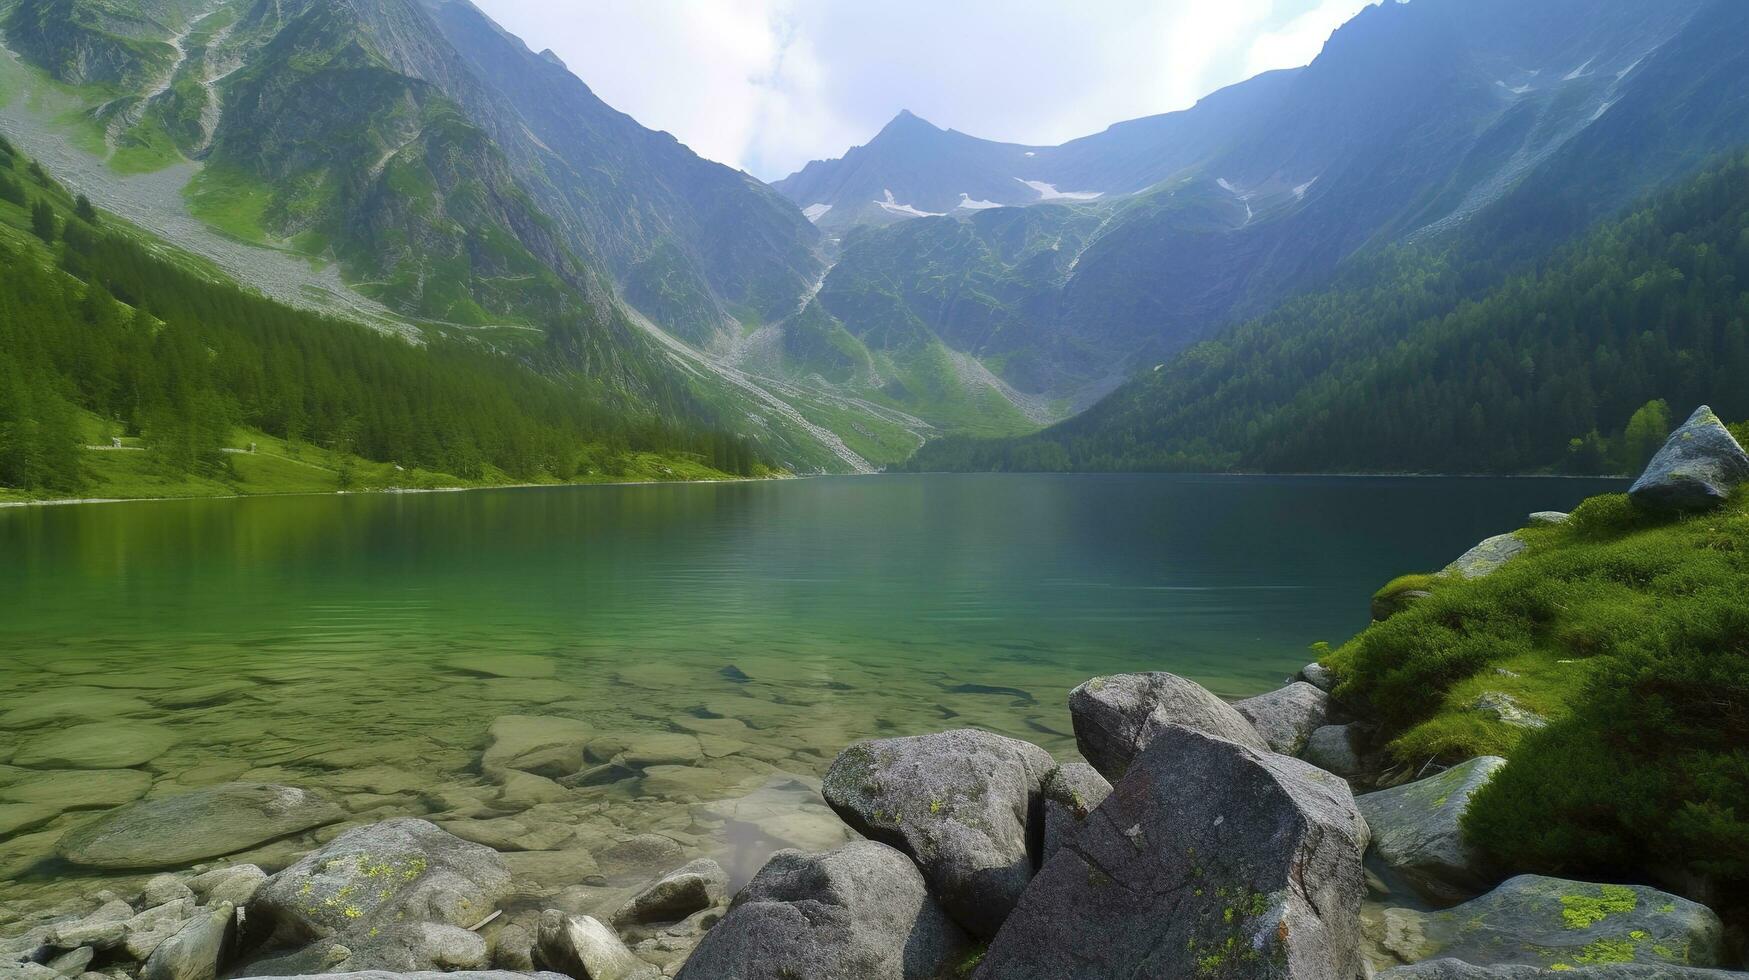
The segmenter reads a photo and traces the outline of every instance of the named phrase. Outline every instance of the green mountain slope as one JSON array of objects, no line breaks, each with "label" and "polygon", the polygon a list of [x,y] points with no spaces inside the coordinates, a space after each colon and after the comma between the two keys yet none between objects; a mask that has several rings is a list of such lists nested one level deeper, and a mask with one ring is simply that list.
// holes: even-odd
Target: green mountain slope
[{"label": "green mountain slope", "polygon": [[1658,398],[1684,405],[1712,400],[1730,417],[1749,415],[1749,401],[1734,380],[1749,368],[1749,157],[1736,156],[1526,269],[1493,251],[1491,238],[1480,234],[1443,247],[1392,249],[1351,270],[1339,287],[1300,298],[1190,350],[1117,391],[1086,414],[1031,437],[1007,441],[946,440],[927,446],[907,465],[916,469],[1161,469],[1165,470],[1507,472],[1560,468],[1589,472],[1612,469],[1607,442],[1642,404]]}]

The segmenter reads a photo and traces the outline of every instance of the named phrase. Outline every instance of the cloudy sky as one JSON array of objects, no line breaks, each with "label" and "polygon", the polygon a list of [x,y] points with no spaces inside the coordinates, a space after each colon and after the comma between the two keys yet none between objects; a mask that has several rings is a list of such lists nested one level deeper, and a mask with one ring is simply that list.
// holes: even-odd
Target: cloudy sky
[{"label": "cloudy sky", "polygon": [[1188,106],[1205,93],[1268,69],[1306,64],[1336,27],[1375,0],[475,0],[483,9],[536,50],[550,47],[606,101],[653,128],[668,130],[700,153],[769,180],[785,176],[811,159],[833,157],[868,139],[898,111],[906,108],[943,127],[1010,142],[1052,144],[1102,129],[1113,122]]}]

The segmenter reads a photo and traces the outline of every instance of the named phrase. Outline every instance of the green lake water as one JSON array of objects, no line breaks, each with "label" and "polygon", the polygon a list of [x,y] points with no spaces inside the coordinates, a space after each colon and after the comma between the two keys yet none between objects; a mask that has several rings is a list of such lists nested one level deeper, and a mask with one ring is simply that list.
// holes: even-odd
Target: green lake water
[{"label": "green lake water", "polygon": [[[1233,698],[1279,686],[1318,640],[1342,641],[1366,625],[1369,593],[1397,573],[1437,568],[1482,537],[1522,525],[1529,510],[1565,509],[1618,483],[1564,480],[968,475],[823,479],[741,484],[525,489],[444,494],[283,497],[0,510],[0,932],[44,902],[93,890],[95,876],[56,860],[55,840],[120,800],[242,779],[309,786],[335,795],[358,822],[414,813],[515,851],[511,860],[531,902],[590,911],[649,874],[701,853],[721,857],[743,879],[777,846],[829,847],[845,833],[819,802],[814,781],[842,746],[857,739],[979,725],[1073,756],[1065,692],[1093,674],[1149,669],[1177,671]],[[591,764],[620,758],[625,777],[583,787],[495,776],[480,767],[489,726],[506,714],[586,722]],[[274,867],[340,832],[334,825],[242,856]],[[64,800],[56,786],[105,787]]]}]

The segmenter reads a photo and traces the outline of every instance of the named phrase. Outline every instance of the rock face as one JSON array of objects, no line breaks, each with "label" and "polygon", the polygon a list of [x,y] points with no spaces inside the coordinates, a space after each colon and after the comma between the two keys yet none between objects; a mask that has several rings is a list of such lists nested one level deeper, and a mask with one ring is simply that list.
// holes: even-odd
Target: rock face
[{"label": "rock face", "polygon": [[1385,911],[1383,946],[1407,964],[1435,958],[1454,958],[1477,964],[1522,964],[1558,970],[1603,963],[1628,962],[1666,966],[1719,966],[1724,955],[1721,921],[1706,907],[1648,887],[1586,883],[1522,874],[1483,896],[1441,912],[1423,913],[1396,908]]},{"label": "rock face", "polygon": [[999,933],[974,976],[983,980],[1077,977],[1166,977],[1349,978],[1359,971],[1359,920],[1367,830],[1345,782],[1300,761],[1179,726],[1169,726],[1140,754],[1080,835],[1051,858]]},{"label": "rock face", "polygon": [[874,841],[857,841],[820,855],[781,850],[736,897],[727,916],[709,932],[677,976],[683,980],[930,980],[949,977],[971,949],[969,939],[927,892],[922,876],[903,854]]},{"label": "rock face", "polygon": [[1041,864],[1047,861],[1066,843],[1078,835],[1091,814],[1111,792],[1111,784],[1088,764],[1074,763],[1053,769],[1042,783],[1044,830]]},{"label": "rock face", "polygon": [[612,921],[615,927],[680,921],[695,913],[723,903],[727,898],[728,876],[716,861],[701,858],[669,873],[636,894],[614,913]]},{"label": "rock face", "polygon": [[1326,724],[1329,714],[1329,695],[1311,683],[1299,681],[1262,695],[1236,702],[1232,707],[1248,720],[1274,751],[1288,755],[1298,755],[1313,731]]},{"label": "rock face", "polygon": [[1749,478],[1749,457],[1709,407],[1701,406],[1667,441],[1629,490],[1630,500],[1650,510],[1673,512],[1707,509],[1722,503],[1736,487]]},{"label": "rock face", "polygon": [[534,948],[534,961],[537,966],[564,974],[576,980],[654,980],[661,977],[661,972],[632,953],[610,928],[590,916],[569,916],[557,910],[547,910],[542,914]]},{"label": "rock face", "polygon": [[1480,966],[1453,959],[1443,959],[1385,970],[1377,975],[1377,980],[1543,980],[1555,976],[1577,980],[1743,980],[1744,974],[1730,971],[1663,965],[1624,963],[1575,968],[1565,971],[1548,971],[1536,966],[1520,965]]},{"label": "rock face", "polygon": [[220,903],[157,946],[146,961],[140,980],[216,980],[232,954],[236,938],[236,920],[235,907],[229,903]]},{"label": "rock face", "polygon": [[510,892],[511,876],[500,856],[490,849],[461,840],[420,819],[396,819],[351,830],[263,883],[250,905],[248,923],[252,938],[291,952],[256,965],[255,974],[308,972],[313,968],[343,970],[465,969],[484,965],[486,947],[455,936],[487,917]]},{"label": "rock face", "polygon": [[1504,758],[1490,756],[1475,758],[1433,777],[1361,796],[1356,801],[1372,833],[1372,845],[1381,859],[1425,896],[1437,902],[1451,902],[1474,896],[1491,884],[1488,866],[1482,854],[1463,839],[1460,821],[1472,797],[1506,762]]},{"label": "rock face", "polygon": [[1084,758],[1107,779],[1114,782],[1123,776],[1131,761],[1161,727],[1176,724],[1265,751],[1269,745],[1237,710],[1195,683],[1164,671],[1094,678],[1072,690],[1069,701],[1077,745]]},{"label": "rock face", "polygon": [[1493,573],[1526,550],[1529,546],[1515,531],[1485,539],[1448,565],[1443,571],[1465,579],[1481,578]]},{"label": "rock face", "polygon": [[1042,831],[1041,782],[1055,766],[1050,754],[1028,743],[970,729],[930,735],[856,743],[839,754],[824,779],[823,794],[830,806],[862,835],[898,848],[918,863],[934,894],[957,922],[978,937],[993,936],[1033,876],[1038,838]]},{"label": "rock face", "polygon": [[58,844],[59,853],[74,864],[107,869],[145,869],[181,866],[206,858],[225,855],[343,819],[345,812],[325,797],[304,789],[257,783],[229,783],[177,795],[139,801],[112,811],[93,823],[70,831]]}]

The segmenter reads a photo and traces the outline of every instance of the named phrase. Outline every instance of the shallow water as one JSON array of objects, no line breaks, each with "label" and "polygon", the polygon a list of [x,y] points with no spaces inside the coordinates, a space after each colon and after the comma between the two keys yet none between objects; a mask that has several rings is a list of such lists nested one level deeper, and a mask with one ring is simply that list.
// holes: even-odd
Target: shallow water
[{"label": "shallow water", "polygon": [[[852,740],[973,725],[1036,742],[1063,758],[1074,754],[1064,694],[1089,675],[1139,669],[1174,670],[1231,697],[1269,690],[1305,661],[1311,641],[1341,641],[1365,625],[1369,593],[1396,573],[1439,567],[1483,536],[1521,525],[1529,510],[1564,509],[1614,483],[1552,480],[990,475],[850,478],[758,483],[163,502],[0,511],[0,801],[45,807],[43,770],[70,766],[131,766],[152,779],[101,777],[157,796],[241,778],[330,791],[361,822],[414,813],[528,850],[512,856],[530,901],[591,910],[648,874],[700,853],[720,856],[742,880],[777,846],[829,847],[845,833],[819,801],[812,780]],[[569,790],[548,782],[504,788],[480,771],[480,752],[493,719],[512,713],[582,719],[593,728],[592,760],[630,751],[643,775]],[[99,888],[96,877],[54,859],[54,842],[102,810],[74,808],[0,836],[0,933],[46,903]],[[272,868],[340,832],[332,827],[244,855]]]}]

